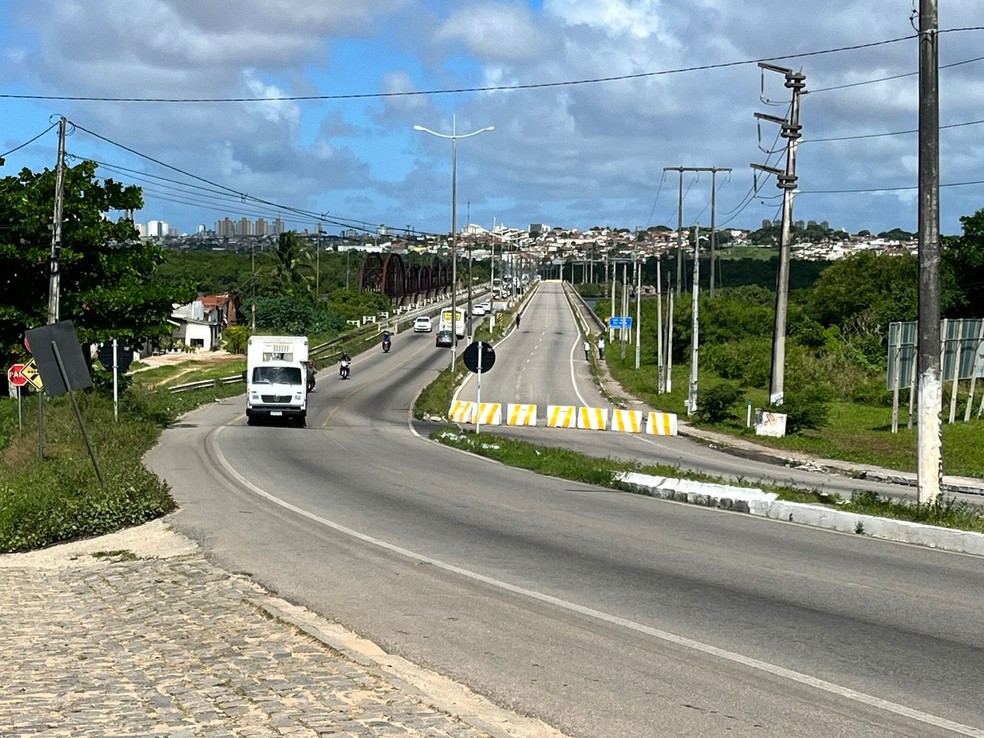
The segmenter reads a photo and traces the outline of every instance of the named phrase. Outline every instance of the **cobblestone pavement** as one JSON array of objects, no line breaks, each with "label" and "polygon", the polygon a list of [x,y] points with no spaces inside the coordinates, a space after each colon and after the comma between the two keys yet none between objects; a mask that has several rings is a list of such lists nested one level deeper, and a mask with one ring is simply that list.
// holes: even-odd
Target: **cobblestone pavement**
[{"label": "cobblestone pavement", "polygon": [[[169,736],[175,738],[245,738],[337,736],[398,736],[456,738],[559,735],[544,725],[501,710],[480,697],[434,674],[415,679],[412,665],[384,653],[341,628],[269,594],[245,578],[231,575],[208,563],[188,540],[171,541],[169,550],[140,551],[140,531],[155,540],[180,539],[159,520],[122,534],[41,552],[0,557],[0,736],[88,737],[129,736]],[[449,704],[456,715],[434,703]]]}]

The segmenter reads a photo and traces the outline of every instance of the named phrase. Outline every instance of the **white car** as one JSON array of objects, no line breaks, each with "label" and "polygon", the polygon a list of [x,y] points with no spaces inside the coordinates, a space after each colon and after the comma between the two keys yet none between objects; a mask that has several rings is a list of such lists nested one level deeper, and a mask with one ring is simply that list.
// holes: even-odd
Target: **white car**
[{"label": "white car", "polygon": [[482,316],[486,314],[487,310],[484,303],[476,303],[471,306],[471,314],[474,316]]},{"label": "white car", "polygon": [[413,326],[413,333],[428,332],[432,332],[432,318],[425,316],[420,316],[415,319]]}]

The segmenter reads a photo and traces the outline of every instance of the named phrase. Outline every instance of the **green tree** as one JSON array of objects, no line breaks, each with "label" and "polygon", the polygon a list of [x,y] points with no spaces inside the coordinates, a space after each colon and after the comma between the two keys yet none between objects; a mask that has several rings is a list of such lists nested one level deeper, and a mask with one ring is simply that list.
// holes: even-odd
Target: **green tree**
[{"label": "green tree", "polygon": [[[86,344],[114,337],[136,344],[146,339],[158,341],[173,330],[168,321],[174,302],[187,302],[195,295],[191,289],[157,282],[153,276],[165,258],[163,251],[151,242],[141,242],[131,220],[108,218],[111,212],[138,209],[143,205],[140,189],[108,180],[96,180],[96,165],[88,161],[65,169],[60,261],[59,319],[72,320],[81,341]],[[24,168],[18,175],[0,179],[0,269],[3,288],[0,292],[0,350],[6,359],[23,354],[20,346],[25,329],[47,323],[52,214],[54,209],[55,173],[49,169],[37,174]]]},{"label": "green tree", "polygon": [[944,288],[949,284],[957,287],[951,303],[947,305],[946,294],[941,294],[941,307],[950,307],[960,311],[968,311],[972,314],[956,315],[952,317],[980,318],[984,302],[984,208],[969,216],[962,216],[960,220],[963,228],[963,234],[958,237],[945,239],[943,243],[943,260],[945,268],[942,278],[944,282]]},{"label": "green tree", "polygon": [[315,283],[315,267],[306,243],[292,231],[279,235],[277,246],[273,251],[273,263],[258,270],[257,290],[259,294],[269,296],[288,295],[300,300],[312,300]]}]

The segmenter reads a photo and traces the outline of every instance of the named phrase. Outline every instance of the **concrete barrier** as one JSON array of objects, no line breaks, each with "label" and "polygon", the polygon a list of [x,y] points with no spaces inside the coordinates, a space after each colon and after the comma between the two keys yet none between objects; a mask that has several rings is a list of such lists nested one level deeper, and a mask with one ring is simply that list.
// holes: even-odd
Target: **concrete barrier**
[{"label": "concrete barrier", "polygon": [[653,435],[670,435],[674,436],[678,435],[677,419],[677,415],[673,413],[653,412],[649,412],[647,420],[646,433]]},{"label": "concrete barrier", "polygon": [[480,422],[483,425],[501,425],[502,421],[502,407],[501,403],[489,403],[483,402],[478,405],[476,422]]},{"label": "concrete barrier", "polygon": [[452,404],[449,415],[452,422],[465,423],[473,423],[477,409],[476,403],[468,401],[456,401]]},{"label": "concrete barrier", "polygon": [[622,409],[614,409],[612,412],[610,430],[614,431],[634,433],[639,433],[642,425],[642,412]]},{"label": "concrete barrier", "polygon": [[566,405],[562,406],[552,405],[547,405],[547,427],[563,427],[568,428],[575,427],[576,421],[576,407]]},{"label": "concrete barrier", "polygon": [[512,426],[537,426],[537,404],[507,404],[507,425]]},{"label": "concrete barrier", "polygon": [[603,430],[607,429],[608,412],[607,408],[597,408],[579,407],[578,412],[577,427],[581,429]]}]

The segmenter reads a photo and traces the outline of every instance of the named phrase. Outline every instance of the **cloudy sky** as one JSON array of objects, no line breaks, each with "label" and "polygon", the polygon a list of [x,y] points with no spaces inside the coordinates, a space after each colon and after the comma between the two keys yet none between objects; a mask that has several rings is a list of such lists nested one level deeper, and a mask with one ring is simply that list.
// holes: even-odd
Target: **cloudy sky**
[{"label": "cloudy sky", "polygon": [[[918,59],[913,0],[223,0],[1,0],[0,13],[0,175],[54,166],[57,142],[55,129],[23,147],[63,114],[73,125],[66,147],[72,163],[84,158],[100,161],[100,175],[144,186],[146,206],[136,220],[163,219],[185,232],[226,217],[283,217],[292,228],[311,228],[322,213],[329,233],[346,223],[446,233],[451,226],[451,141],[412,129],[414,125],[457,136],[458,223],[640,228],[676,224],[681,175],[665,167],[717,167],[716,224],[753,228],[780,216],[775,178],[754,175],[750,163],[785,166],[776,124],[755,119],[756,112],[786,118],[791,98],[782,74],[759,69],[759,60],[805,73],[794,217],[850,230],[917,229]],[[960,233],[959,218],[984,207],[984,14],[980,0],[939,0],[941,231]],[[712,174],[684,173],[684,222],[709,225]],[[489,125],[494,131],[463,137]]]}]

